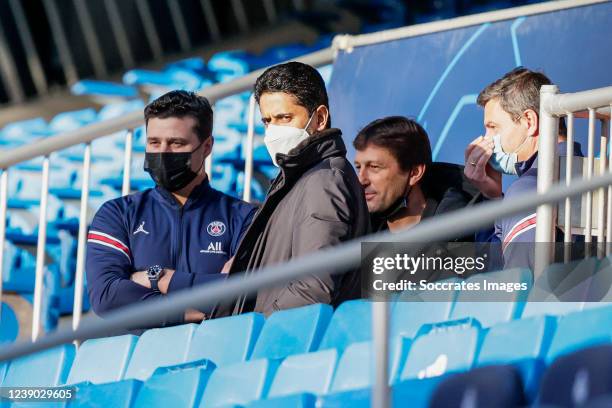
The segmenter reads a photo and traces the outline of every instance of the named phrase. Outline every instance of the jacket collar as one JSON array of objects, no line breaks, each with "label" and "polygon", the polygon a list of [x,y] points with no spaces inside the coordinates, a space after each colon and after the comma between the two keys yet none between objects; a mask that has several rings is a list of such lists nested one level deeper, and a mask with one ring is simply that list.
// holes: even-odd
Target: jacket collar
[{"label": "jacket collar", "polygon": [[346,148],[343,140],[341,130],[333,128],[321,131],[314,134],[303,141],[297,146],[286,154],[277,153],[277,161],[282,170],[286,173],[302,173],[307,169],[330,157],[341,156],[346,156]]},{"label": "jacket collar", "polygon": [[[204,180],[198,185],[194,188],[188,198],[183,207],[185,209],[189,208],[193,204],[205,199],[210,196],[212,189],[209,182],[208,176],[206,176]],[[154,189],[159,200],[167,204],[170,204],[171,206],[180,207],[178,203],[172,193],[157,185]]]},{"label": "jacket collar", "polygon": [[[520,177],[532,168],[537,168],[537,164],[538,152],[536,151],[530,158],[522,162],[515,163],[515,167],[517,171],[517,175]],[[560,157],[565,157],[567,154],[567,141],[557,143],[557,152]],[[573,142],[574,148],[574,156],[583,157],[580,143],[576,142]]]}]

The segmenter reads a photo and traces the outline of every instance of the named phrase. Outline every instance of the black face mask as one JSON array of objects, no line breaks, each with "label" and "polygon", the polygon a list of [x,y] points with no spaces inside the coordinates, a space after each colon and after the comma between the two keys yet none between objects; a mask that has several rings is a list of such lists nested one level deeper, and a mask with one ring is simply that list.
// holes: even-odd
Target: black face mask
[{"label": "black face mask", "polygon": [[410,193],[412,188],[411,186],[407,186],[404,193],[399,197],[394,202],[389,208],[376,214],[376,216],[382,220],[389,220],[397,214],[403,209],[408,207],[408,197]]},{"label": "black face mask", "polygon": [[152,178],[157,185],[170,192],[174,192],[187,186],[198,174],[191,169],[191,162],[192,154],[196,152],[203,144],[202,142],[197,148],[190,152],[183,152],[179,153],[173,152],[149,153],[145,152],[144,170],[149,173]]}]

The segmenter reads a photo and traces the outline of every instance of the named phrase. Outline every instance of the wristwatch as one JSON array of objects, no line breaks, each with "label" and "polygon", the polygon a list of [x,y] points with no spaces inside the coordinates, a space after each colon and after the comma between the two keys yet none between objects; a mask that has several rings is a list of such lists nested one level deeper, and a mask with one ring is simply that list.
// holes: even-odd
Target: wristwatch
[{"label": "wristwatch", "polygon": [[154,291],[159,291],[158,282],[160,278],[164,275],[164,270],[161,266],[157,265],[154,265],[147,268],[147,276],[149,280],[151,285],[151,289],[156,290]]}]

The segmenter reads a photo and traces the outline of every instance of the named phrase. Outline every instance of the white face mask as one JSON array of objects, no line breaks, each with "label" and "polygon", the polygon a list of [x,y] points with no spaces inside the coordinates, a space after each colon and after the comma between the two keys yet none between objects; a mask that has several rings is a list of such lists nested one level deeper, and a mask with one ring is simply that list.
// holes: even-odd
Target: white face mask
[{"label": "white face mask", "polygon": [[311,116],[303,129],[289,126],[282,126],[269,124],[265,131],[264,142],[275,166],[279,166],[276,159],[277,153],[286,154],[298,145],[304,140],[309,137],[309,134],[306,129],[307,129],[316,111]]}]

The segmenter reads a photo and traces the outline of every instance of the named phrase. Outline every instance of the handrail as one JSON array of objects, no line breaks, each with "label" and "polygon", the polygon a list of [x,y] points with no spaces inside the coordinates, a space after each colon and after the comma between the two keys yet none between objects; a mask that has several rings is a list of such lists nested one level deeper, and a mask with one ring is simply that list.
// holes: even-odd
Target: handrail
[{"label": "handrail", "polygon": [[[129,113],[123,116],[91,124],[82,128],[55,136],[37,140],[31,144],[13,149],[0,156],[0,169],[6,169],[17,164],[42,156],[48,155],[56,151],[61,150],[83,143],[87,143],[99,138],[121,131],[141,126],[144,122],[143,113],[139,111]],[[265,69],[260,69],[228,82],[211,86],[202,90],[199,94],[208,98],[212,105],[220,99],[243,92],[251,90],[258,76],[262,74]],[[330,47],[305,55],[294,60],[317,66],[333,63],[333,53]]]},{"label": "handrail", "polygon": [[0,361],[8,360],[45,349],[74,341],[104,336],[115,333],[120,329],[156,323],[161,315],[181,314],[186,308],[202,308],[237,297],[245,293],[253,293],[260,289],[292,281],[308,275],[321,276],[331,272],[330,265],[335,265],[333,270],[339,273],[343,270],[356,267],[360,263],[361,242],[408,242],[427,243],[446,239],[487,226],[498,218],[514,215],[541,205],[561,202],[565,197],[579,195],[585,192],[612,185],[612,172],[589,180],[581,180],[569,185],[557,185],[544,194],[525,193],[512,199],[487,202],[471,208],[466,208],[425,220],[412,228],[395,234],[388,232],[375,234],[348,242],[333,248],[318,251],[316,256],[305,256],[291,260],[287,263],[264,268],[246,277],[241,274],[223,281],[197,287],[171,295],[166,298],[132,305],[108,314],[105,319],[91,318],[83,319],[78,329],[74,331],[68,328],[64,328],[40,338],[35,343],[21,342],[6,346],[0,349]]}]

